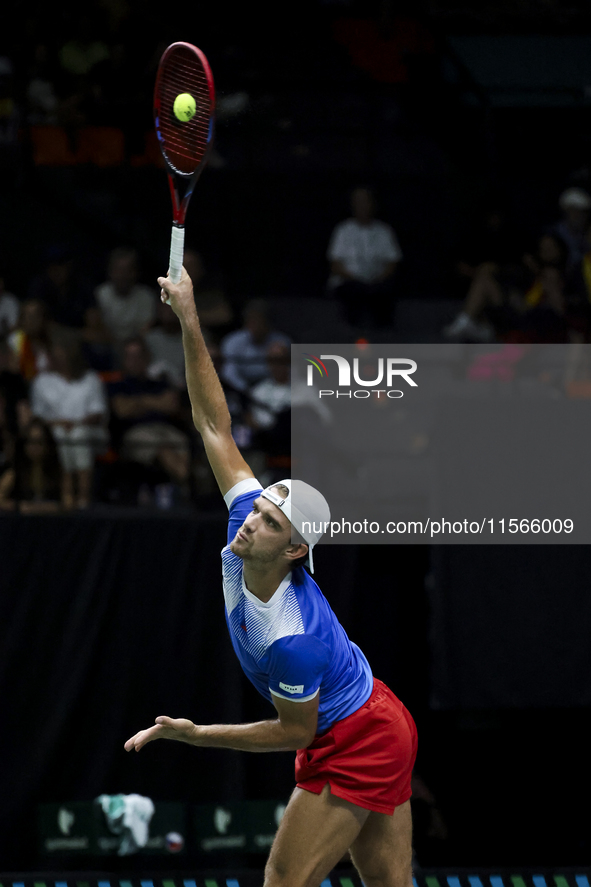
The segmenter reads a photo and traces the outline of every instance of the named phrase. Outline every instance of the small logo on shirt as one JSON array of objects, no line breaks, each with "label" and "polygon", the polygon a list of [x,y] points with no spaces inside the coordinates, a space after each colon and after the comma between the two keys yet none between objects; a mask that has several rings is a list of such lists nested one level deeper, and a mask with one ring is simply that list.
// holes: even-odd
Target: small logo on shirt
[{"label": "small logo on shirt", "polygon": [[243,632],[247,632],[247,628],[245,624],[241,624],[241,628],[245,631]]},{"label": "small logo on shirt", "polygon": [[288,685],[282,682],[279,682],[279,688],[291,694],[303,693],[304,689],[304,685]]}]

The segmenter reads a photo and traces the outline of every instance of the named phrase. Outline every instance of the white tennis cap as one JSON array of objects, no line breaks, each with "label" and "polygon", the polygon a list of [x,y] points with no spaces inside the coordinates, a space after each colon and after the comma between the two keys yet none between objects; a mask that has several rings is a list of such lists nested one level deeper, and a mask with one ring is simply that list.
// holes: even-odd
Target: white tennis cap
[{"label": "white tennis cap", "polygon": [[[309,546],[308,559],[310,571],[314,572],[312,551],[324,532],[327,524],[330,520],[330,510],[327,500],[317,489],[302,481],[298,480],[285,479],[266,488],[261,495],[282,510],[290,522]],[[285,486],[290,492],[285,499],[273,489],[279,484]]]}]

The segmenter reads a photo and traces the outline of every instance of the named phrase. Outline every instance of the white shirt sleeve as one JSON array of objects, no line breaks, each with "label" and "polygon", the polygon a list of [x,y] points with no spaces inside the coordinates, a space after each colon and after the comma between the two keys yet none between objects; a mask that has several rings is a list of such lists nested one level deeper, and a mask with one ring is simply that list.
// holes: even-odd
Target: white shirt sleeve
[{"label": "white shirt sleeve", "polygon": [[384,224],[382,231],[383,235],[382,239],[383,247],[382,258],[387,261],[399,262],[402,258],[402,251],[399,242],[393,229],[388,225]]},{"label": "white shirt sleeve", "polygon": [[88,395],[85,407],[86,416],[98,414],[106,415],[108,411],[106,398],[103,384],[97,374],[93,372],[89,372],[87,377]]},{"label": "white shirt sleeve", "polygon": [[37,417],[45,421],[51,421],[53,418],[51,408],[46,399],[45,394],[45,387],[46,379],[42,373],[35,377],[31,385],[30,397],[32,414]]},{"label": "white shirt sleeve", "polygon": [[346,223],[339,223],[334,229],[332,233],[327,251],[327,257],[329,261],[343,260],[348,257],[349,252],[347,246]]},{"label": "white shirt sleeve", "polygon": [[229,509],[235,498],[247,492],[262,489],[260,482],[256,478],[252,477],[240,481],[227,491],[223,498],[228,508]]}]

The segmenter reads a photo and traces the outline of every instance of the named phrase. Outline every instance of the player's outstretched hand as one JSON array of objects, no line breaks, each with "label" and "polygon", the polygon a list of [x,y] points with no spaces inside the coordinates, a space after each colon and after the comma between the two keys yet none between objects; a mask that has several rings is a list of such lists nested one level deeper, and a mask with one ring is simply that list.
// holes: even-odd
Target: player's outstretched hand
[{"label": "player's outstretched hand", "polygon": [[181,272],[181,279],[179,283],[173,283],[168,276],[158,278],[158,283],[161,288],[161,299],[165,304],[169,304],[175,313],[180,317],[188,311],[195,312],[195,304],[194,300],[192,282],[184,266]]},{"label": "player's outstretched hand", "polygon": [[184,718],[175,719],[163,716],[160,716],[155,719],[155,725],[147,729],[140,731],[133,736],[125,743],[124,747],[127,752],[134,750],[138,751],[149,742],[158,739],[171,739],[188,743],[193,745],[197,732],[197,728],[193,722]]}]

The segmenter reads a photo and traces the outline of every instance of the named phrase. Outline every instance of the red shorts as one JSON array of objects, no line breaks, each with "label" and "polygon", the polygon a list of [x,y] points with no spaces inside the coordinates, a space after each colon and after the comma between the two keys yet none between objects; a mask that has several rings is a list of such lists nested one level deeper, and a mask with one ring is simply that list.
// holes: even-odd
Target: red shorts
[{"label": "red shorts", "polygon": [[374,678],[374,689],[368,701],[358,710],[342,720],[336,722],[328,732],[317,738],[306,748],[297,751],[295,770],[297,786],[319,795],[326,783],[330,784],[332,794],[366,809],[391,815],[396,808],[411,797],[411,775],[417,751],[417,732],[413,719],[403,704],[385,684]]}]

